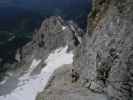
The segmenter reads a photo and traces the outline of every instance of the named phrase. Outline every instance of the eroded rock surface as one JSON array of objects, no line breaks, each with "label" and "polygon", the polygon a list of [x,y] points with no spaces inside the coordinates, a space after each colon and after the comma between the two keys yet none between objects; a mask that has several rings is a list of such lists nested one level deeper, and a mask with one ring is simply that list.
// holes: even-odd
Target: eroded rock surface
[{"label": "eroded rock surface", "polygon": [[[89,16],[88,19],[88,24],[87,29],[88,27],[86,34],[82,37],[82,41],[78,48],[74,51],[75,55],[73,64],[71,68],[71,74],[69,70],[68,73],[63,73],[59,76],[58,74],[55,74],[54,80],[52,81],[50,86],[46,89],[38,96],[37,100],[92,100],[97,100],[96,98],[98,95],[98,100],[132,100],[133,98],[133,63],[133,47],[133,33],[132,35],[133,29],[133,12],[132,14],[133,6],[133,1],[131,0],[93,0],[93,6],[92,11]],[[69,81],[74,78],[75,81],[76,74],[77,74],[79,75],[75,82]],[[67,74],[70,78],[65,77]],[[69,97],[70,95],[70,98],[62,98],[65,97]],[[78,97],[78,99],[75,99],[75,97]],[[77,73],[72,75],[70,75],[74,73]],[[46,98],[49,97],[50,95],[49,99]],[[52,95],[54,98],[51,97]],[[84,91],[81,90],[83,89]],[[73,92],[70,91],[72,90]],[[93,96],[91,95],[94,94]],[[84,98],[79,98],[82,97]]]},{"label": "eroded rock surface", "polygon": [[86,84],[90,90],[100,93],[106,93],[111,100],[132,100],[132,96],[133,92],[132,85],[133,84],[132,77],[132,56],[133,48],[132,50],[133,43],[132,39],[133,37],[132,33],[133,27],[133,21],[132,23],[133,18],[133,14],[132,12],[133,8],[133,4],[132,0],[95,0],[94,3],[95,7],[93,7],[93,10],[89,17],[89,21],[90,23],[88,26],[88,32],[84,38],[83,45],[82,43],[80,49],[78,49],[76,53],[74,65],[75,65],[75,69],[79,72],[80,76],[80,81]]},{"label": "eroded rock surface", "polygon": [[48,18],[43,21],[41,26],[40,29],[33,34],[33,38],[31,42],[28,43],[23,47],[18,50],[16,56],[16,60],[19,62],[28,63],[32,61],[34,59],[32,58],[41,59],[45,59],[50,52],[58,48],[68,45],[70,50],[71,50],[75,47],[80,44],[80,39],[83,33],[83,32],[77,25],[72,22],[65,22],[61,17],[57,16],[53,16],[49,18]]},{"label": "eroded rock surface", "polygon": [[[16,62],[12,64],[6,64],[5,66],[8,68],[13,69],[6,72],[4,73],[7,75],[2,75],[3,79],[0,83],[0,98],[3,100],[10,100],[8,99],[15,100],[20,100],[24,98],[27,100],[27,98],[35,100],[34,99],[34,98],[38,92],[39,91],[43,90],[43,89],[49,80],[53,75],[53,72],[59,67],[60,67],[65,64],[71,64],[73,60],[73,52],[72,52],[75,48],[76,47],[81,44],[81,38],[83,34],[83,32],[73,21],[65,22],[61,17],[57,16],[52,16],[52,17],[45,19],[41,26],[41,28],[33,34],[33,39],[23,47],[19,48],[17,51],[16,58],[15,56]],[[30,95],[25,92],[29,91]],[[38,86],[34,85],[36,84],[41,84]],[[34,93],[32,95],[31,91],[32,92]],[[18,90],[17,91],[17,92],[14,91]],[[23,98],[20,97],[22,96]]]}]

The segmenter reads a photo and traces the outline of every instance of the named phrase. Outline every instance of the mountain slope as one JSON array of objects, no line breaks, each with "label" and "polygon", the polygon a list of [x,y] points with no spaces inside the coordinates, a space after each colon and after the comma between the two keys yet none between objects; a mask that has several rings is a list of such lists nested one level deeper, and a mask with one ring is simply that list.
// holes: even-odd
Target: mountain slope
[{"label": "mountain slope", "polygon": [[25,99],[26,100],[30,99],[31,100],[35,100],[37,94],[43,90],[53,75],[54,71],[60,67],[61,67],[66,64],[71,64],[73,61],[73,53],[72,51],[79,45],[81,41],[80,41],[83,34],[83,32],[77,25],[70,21],[71,22],[65,22],[61,17],[57,16],[53,16],[51,17],[46,19],[42,24],[39,30],[34,33],[33,36],[32,41],[31,41],[22,47],[18,49],[15,57],[16,61],[15,63],[11,64],[8,65],[8,68],[4,75],[1,72],[1,78],[2,76],[4,80],[0,82],[0,100],[21,100]]},{"label": "mountain slope", "polygon": [[78,48],[75,49],[73,65],[70,69],[63,70],[63,71],[67,73],[62,73],[62,70],[56,73],[55,76],[46,89],[38,95],[37,100],[92,100],[132,100],[133,96],[133,92],[132,85],[133,87],[132,64],[132,53],[133,49],[132,48],[133,44],[132,40],[132,36],[133,22],[132,24],[133,16],[132,12],[133,8],[133,4],[132,0],[93,0],[93,7],[90,15],[89,13],[87,30],[86,34],[82,37],[82,41]]},{"label": "mountain slope", "polygon": [[[7,95],[5,96],[0,96],[0,100],[26,100],[30,99],[31,100],[35,100],[35,98],[38,92],[41,92],[46,86],[48,82],[52,76],[54,71],[60,67],[65,64],[71,64],[73,60],[73,56],[72,52],[67,53],[67,51],[68,47],[63,47],[65,48],[60,48],[56,50],[48,56],[48,57],[44,62],[46,62],[46,66],[43,66],[40,73],[35,75],[32,75],[33,71],[37,68],[39,64],[43,62],[44,61],[41,59],[38,60],[34,59],[29,68],[25,74],[19,77],[15,76],[17,77],[14,76],[14,79],[7,80],[2,82],[0,89],[0,95]],[[16,85],[16,88],[11,90],[11,93],[8,94],[9,90],[9,88],[13,88],[12,85]],[[6,85],[6,91],[4,88]]]},{"label": "mountain slope", "polygon": [[[33,100],[36,98],[36,100],[132,100],[133,96],[133,49],[133,16],[132,12],[133,8],[133,0],[93,0],[92,4],[93,6],[91,13],[89,13],[87,30],[86,34],[75,24],[72,22],[66,22],[60,17],[54,16],[47,19],[43,22],[40,29],[34,33],[32,41],[27,44],[23,47],[18,50],[16,56],[17,63],[19,67],[16,74],[21,77],[29,75],[34,76],[41,74],[40,72],[46,70],[44,71],[48,73],[44,79],[47,78],[45,82],[40,85],[46,85],[39,91],[38,84],[34,87],[37,92],[34,96]],[[56,50],[56,52],[59,56],[47,55]],[[64,66],[54,73],[54,69],[60,66]],[[6,83],[7,82],[3,81],[1,87],[3,88]],[[59,49],[58,48],[67,46],[69,48]],[[29,98],[33,96],[27,95],[29,96],[23,95]],[[11,89],[12,91],[20,87],[15,87],[15,89]],[[31,83],[37,80],[34,78]],[[67,55],[68,53],[69,57],[64,59]],[[25,85],[30,85],[27,81]],[[51,75],[53,77],[48,81]],[[31,86],[28,86],[27,89],[31,88]],[[73,54],[69,53],[73,50]],[[53,61],[52,63],[48,63],[49,61]],[[67,65],[62,65],[62,62]],[[41,92],[41,93],[37,95],[38,92]],[[38,76],[37,79],[41,79]],[[16,81],[19,83],[22,81]],[[26,67],[31,65],[31,67]]]}]

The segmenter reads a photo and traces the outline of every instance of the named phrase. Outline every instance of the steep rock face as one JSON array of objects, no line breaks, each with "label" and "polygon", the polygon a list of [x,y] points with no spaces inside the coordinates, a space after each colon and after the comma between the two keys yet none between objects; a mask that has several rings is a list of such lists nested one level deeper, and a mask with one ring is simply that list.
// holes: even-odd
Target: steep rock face
[{"label": "steep rock face", "polygon": [[133,56],[132,58],[133,47],[132,49],[133,43],[133,39],[132,41],[133,36],[132,31],[133,33],[133,12],[132,14],[133,6],[133,1],[131,0],[94,0],[93,5],[93,9],[88,19],[88,29],[87,33],[83,38],[82,44],[80,46],[77,50],[75,54],[75,58],[74,64],[75,70],[79,73],[80,77],[80,81],[83,86],[94,92],[103,93],[107,94],[109,100],[128,100],[132,99],[133,95],[133,66],[132,62]]},{"label": "steep rock face", "polygon": [[33,36],[33,40],[17,51],[16,60],[19,62],[23,62],[28,63],[32,61],[34,59],[32,58],[41,59],[45,59],[47,55],[48,54],[52,51],[60,47],[68,45],[69,47],[69,49],[71,49],[78,45],[80,42],[79,38],[81,38],[83,31],[76,26],[76,24],[68,22],[64,22],[64,21],[61,17],[57,16],[52,16],[52,17],[45,19],[42,24],[39,30],[34,33]]}]

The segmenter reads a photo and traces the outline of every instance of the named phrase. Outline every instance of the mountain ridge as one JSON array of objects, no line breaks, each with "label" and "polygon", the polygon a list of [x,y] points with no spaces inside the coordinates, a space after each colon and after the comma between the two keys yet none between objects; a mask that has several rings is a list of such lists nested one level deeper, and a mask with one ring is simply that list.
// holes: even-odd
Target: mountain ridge
[{"label": "mountain ridge", "polygon": [[[34,71],[40,70],[47,65],[47,61],[39,63],[41,58],[42,62],[47,58],[49,54],[58,48],[68,46],[67,52],[72,52],[74,56],[73,59],[73,64],[64,65],[54,73],[51,79],[48,83],[46,87],[37,95],[36,100],[132,100],[133,96],[133,67],[132,69],[133,63],[133,42],[132,38],[133,38],[132,32],[133,28],[133,14],[132,12],[133,8],[133,4],[132,0],[93,0],[92,4],[93,6],[91,11],[88,16],[87,23],[88,23],[86,32],[82,31],[75,23],[70,21],[66,22],[59,16],[53,16],[44,20],[39,30],[35,31],[33,35],[32,41],[31,41],[23,47],[17,50],[16,59],[19,69],[25,75],[23,72],[27,71],[27,66],[34,65],[31,63],[36,62],[38,66],[32,66],[39,68],[35,70],[30,69],[29,72],[33,71],[32,76],[35,75]],[[58,57],[51,57],[50,60],[54,58],[58,61]],[[53,64],[49,64],[50,67],[53,68],[55,61]],[[62,49],[60,49],[55,52],[60,53]],[[63,56],[59,54],[59,56]],[[20,72],[17,73],[20,74]]]}]

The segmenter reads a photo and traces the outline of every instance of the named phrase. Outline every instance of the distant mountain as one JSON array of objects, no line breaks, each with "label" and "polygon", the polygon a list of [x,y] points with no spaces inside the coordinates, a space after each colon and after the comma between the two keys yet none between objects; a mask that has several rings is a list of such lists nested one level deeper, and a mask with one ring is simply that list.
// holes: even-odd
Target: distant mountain
[{"label": "distant mountain", "polygon": [[[67,22],[63,20],[60,16],[53,16],[51,17],[46,19],[42,22],[41,26],[38,31],[34,32],[33,36],[29,41],[29,38],[24,34],[26,36],[18,36],[12,33],[5,32],[1,32],[0,35],[0,37],[2,37],[6,39],[2,40],[2,38],[0,38],[1,41],[3,41],[3,44],[0,45],[0,56],[1,60],[0,65],[0,79],[2,78],[4,73],[11,70],[15,70],[18,68],[23,68],[22,66],[26,65],[28,67],[27,65],[31,63],[35,59],[46,59],[49,53],[53,52],[53,50],[58,49],[58,48],[67,46],[68,47],[67,51],[69,51],[73,49],[80,44],[81,40],[81,36],[83,36],[83,32],[74,22],[70,21]],[[0,90],[0,96],[2,92]],[[10,33],[10,37],[9,35]],[[5,40],[7,41],[4,41]]]},{"label": "distant mountain", "polygon": [[85,28],[86,24],[86,19],[89,11],[90,5],[88,8],[89,2],[88,4],[88,0],[55,0],[26,0],[0,0],[0,58],[4,59],[5,61],[9,59],[10,60],[11,59],[12,60],[16,51],[16,49],[21,47],[22,46],[30,40],[33,32],[40,27],[41,22],[48,17],[54,15],[58,16],[58,15],[62,16],[65,20],[72,20],[74,21],[83,28]]},{"label": "distant mountain", "polygon": [[57,1],[53,0],[0,0],[0,30],[15,32],[29,32],[34,31],[35,27],[36,29],[38,25],[39,26],[42,20],[46,18],[44,17],[55,15],[59,15],[65,18],[66,19],[75,20],[80,25],[84,27],[83,22],[85,25],[86,20],[85,20],[87,16],[89,9],[88,4],[89,6],[88,0],[55,0]]}]

